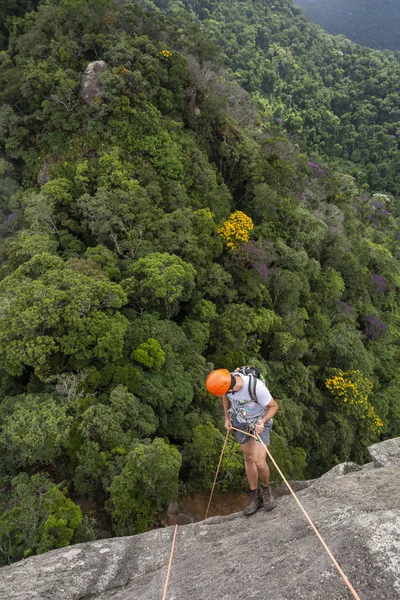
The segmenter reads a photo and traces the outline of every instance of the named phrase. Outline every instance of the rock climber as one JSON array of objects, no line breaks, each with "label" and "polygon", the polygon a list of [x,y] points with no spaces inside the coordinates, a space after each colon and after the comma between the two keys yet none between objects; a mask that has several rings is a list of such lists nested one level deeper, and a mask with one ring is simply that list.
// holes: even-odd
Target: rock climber
[{"label": "rock climber", "polygon": [[[270,471],[266,459],[266,450],[260,442],[252,437],[247,433],[258,434],[266,446],[269,444],[273,418],[278,409],[278,405],[262,380],[257,378],[254,394],[254,379],[252,382],[252,375],[245,375],[238,369],[232,373],[225,369],[216,369],[209,374],[206,381],[206,386],[209,392],[222,398],[225,420],[225,427],[228,431],[233,428],[236,439],[239,443],[244,457],[245,470],[250,489],[248,506],[243,510],[245,517],[255,513],[262,505],[265,511],[270,511],[277,505],[270,486]],[[259,490],[258,483],[260,479],[261,489]]]}]

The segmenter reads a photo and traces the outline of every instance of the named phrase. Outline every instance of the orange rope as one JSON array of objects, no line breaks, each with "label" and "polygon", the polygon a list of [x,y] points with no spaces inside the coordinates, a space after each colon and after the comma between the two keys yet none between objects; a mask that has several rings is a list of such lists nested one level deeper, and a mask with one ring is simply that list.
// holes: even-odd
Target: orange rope
[{"label": "orange rope", "polygon": [[211,502],[219,470],[222,460],[224,452],[228,438],[230,431],[228,428],[225,439],[221,453],[214,480],[211,493],[206,511],[204,519],[208,518],[207,517]]},{"label": "orange rope", "polygon": [[162,600],[165,600],[168,586],[169,579],[173,556],[175,543],[178,527],[176,523],[175,527],[172,545],[169,562],[166,580],[163,593]]},{"label": "orange rope", "polygon": [[[287,486],[290,492],[299,506],[319,540],[328,554],[329,557],[341,576],[355,599],[360,600],[359,596],[351,584],[322,537],[306,511],[299,500],[278,466],[267,447],[258,434],[254,435],[246,432],[246,434],[260,441],[266,450],[268,455]],[[243,433],[243,431],[232,427],[232,429]]]}]

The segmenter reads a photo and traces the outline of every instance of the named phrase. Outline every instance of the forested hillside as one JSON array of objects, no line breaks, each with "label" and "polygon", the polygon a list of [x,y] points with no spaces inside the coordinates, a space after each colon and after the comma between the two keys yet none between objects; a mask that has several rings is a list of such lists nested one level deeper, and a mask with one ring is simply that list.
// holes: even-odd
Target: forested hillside
[{"label": "forested hillside", "polygon": [[[316,160],[328,158],[357,179],[360,186],[369,185],[372,189],[387,190],[397,195],[400,181],[400,156],[398,140],[400,136],[400,115],[398,104],[400,89],[400,66],[398,58],[390,52],[379,52],[358,46],[343,36],[333,37],[324,33],[320,27],[307,21],[300,8],[293,6],[291,0],[249,0],[245,2],[225,0],[201,2],[190,0],[184,2],[186,10],[181,10],[182,3],[170,0],[168,9],[186,33],[198,26],[207,38],[209,55],[223,64],[231,75],[248,91],[258,97],[267,119],[273,116],[296,141],[303,142]],[[189,39],[191,48],[195,49],[195,41]]]},{"label": "forested hillside", "polygon": [[[397,194],[397,94],[399,66],[393,55],[376,53],[324,34],[287,1],[263,2],[124,3],[93,0],[45,0],[34,11],[9,17],[0,58],[0,564],[93,537],[99,513],[110,522],[115,535],[135,534],[157,525],[167,504],[179,495],[210,489],[224,438],[219,401],[205,392],[205,379],[211,368],[259,365],[280,408],[272,437],[272,452],[288,478],[313,477],[344,460],[365,460],[367,444],[400,434],[399,351],[399,204]],[[231,441],[221,467],[219,489],[239,489],[243,482],[242,451]],[[98,91],[88,99],[80,86],[85,69],[94,60],[99,71]]]},{"label": "forested hillside", "polygon": [[398,33],[400,22],[400,5],[397,0],[295,0],[295,4],[303,8],[307,17],[314,22],[319,24],[328,32],[335,35],[342,34],[350,38],[353,42],[377,49],[400,50],[400,41]]}]

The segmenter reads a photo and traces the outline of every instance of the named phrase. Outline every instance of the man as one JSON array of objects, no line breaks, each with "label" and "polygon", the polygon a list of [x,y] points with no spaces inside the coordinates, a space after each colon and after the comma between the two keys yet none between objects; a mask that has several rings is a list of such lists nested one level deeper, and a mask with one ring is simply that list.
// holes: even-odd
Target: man
[{"label": "man", "polygon": [[[212,393],[222,397],[225,419],[225,427],[228,431],[233,427],[241,431],[234,431],[236,439],[239,443],[243,452],[246,475],[250,487],[249,502],[248,506],[244,509],[243,514],[248,516],[256,512],[262,503],[266,511],[275,509],[276,503],[269,485],[270,472],[266,459],[266,450],[260,442],[247,434],[251,433],[259,435],[266,446],[269,442],[273,419],[278,409],[278,405],[263,382],[257,378],[256,393],[257,402],[253,401],[249,390],[250,376],[235,371],[231,373],[225,369],[217,369],[207,376],[206,387]],[[258,478],[261,483],[261,493],[258,488]]]}]

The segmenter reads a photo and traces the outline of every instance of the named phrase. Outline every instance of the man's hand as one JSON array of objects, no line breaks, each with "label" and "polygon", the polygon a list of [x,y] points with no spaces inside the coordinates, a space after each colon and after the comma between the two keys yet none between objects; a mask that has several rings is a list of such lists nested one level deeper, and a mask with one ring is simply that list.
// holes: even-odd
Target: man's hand
[{"label": "man's hand", "polygon": [[229,417],[227,415],[225,418],[225,428],[228,430],[232,429],[232,423]]},{"label": "man's hand", "polygon": [[264,425],[263,421],[260,420],[256,422],[255,427],[255,432],[256,434],[260,434],[262,433],[264,429]]}]

